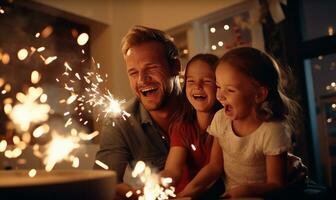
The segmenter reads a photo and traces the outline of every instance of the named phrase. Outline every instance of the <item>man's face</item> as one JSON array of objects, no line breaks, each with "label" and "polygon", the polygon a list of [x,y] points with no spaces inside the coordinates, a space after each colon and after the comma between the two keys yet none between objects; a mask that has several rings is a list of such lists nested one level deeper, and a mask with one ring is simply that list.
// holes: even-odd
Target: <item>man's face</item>
[{"label": "man's face", "polygon": [[170,69],[167,59],[165,55],[165,51],[161,43],[155,42],[148,42],[130,48],[124,57],[126,64],[127,68],[127,72],[131,87],[134,93],[138,96],[140,100],[148,111],[153,111],[158,110],[165,106],[167,100],[173,89],[173,85],[175,76],[177,72],[173,72],[174,70]]}]

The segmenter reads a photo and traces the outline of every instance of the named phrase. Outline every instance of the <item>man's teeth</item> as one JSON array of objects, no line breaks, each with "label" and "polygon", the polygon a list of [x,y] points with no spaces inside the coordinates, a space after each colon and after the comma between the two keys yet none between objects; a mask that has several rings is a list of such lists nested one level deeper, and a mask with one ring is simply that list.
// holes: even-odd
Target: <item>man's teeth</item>
[{"label": "man's teeth", "polygon": [[151,91],[156,89],[154,88],[147,88],[140,91],[142,92],[146,92]]}]

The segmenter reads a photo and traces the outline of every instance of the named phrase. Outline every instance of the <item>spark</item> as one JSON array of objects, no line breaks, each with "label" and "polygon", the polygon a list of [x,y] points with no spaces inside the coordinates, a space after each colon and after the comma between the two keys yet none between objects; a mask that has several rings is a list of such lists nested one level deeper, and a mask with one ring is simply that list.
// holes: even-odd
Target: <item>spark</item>
[{"label": "spark", "polygon": [[0,152],[4,152],[6,150],[7,146],[7,141],[6,140],[2,140],[0,143]]},{"label": "spark", "polygon": [[17,54],[19,60],[21,60],[21,61],[27,58],[28,54],[28,53],[27,49],[23,49],[25,48],[21,49],[20,49]]},{"label": "spark", "polygon": [[128,198],[130,198],[133,194],[133,192],[131,191],[128,192],[124,195]]},{"label": "spark", "polygon": [[78,95],[76,94],[72,94],[66,101],[67,104],[71,104],[72,103],[77,99]]},{"label": "spark", "polygon": [[42,37],[45,38],[49,37],[52,33],[53,31],[53,27],[49,25],[43,29],[41,33]]},{"label": "spark", "polygon": [[44,60],[45,65],[47,65],[51,63],[52,62],[57,59],[57,56],[51,56],[53,57],[48,57],[48,58]]},{"label": "spark", "polygon": [[78,36],[77,41],[77,43],[81,46],[85,45],[88,41],[89,39],[89,35],[86,33],[82,33]]},{"label": "spark", "polygon": [[37,173],[36,169],[31,169],[28,173],[29,177],[31,177],[32,178],[33,176],[34,178]]},{"label": "spark", "polygon": [[49,132],[50,128],[48,124],[44,124],[40,126],[33,131],[33,135],[36,139],[37,138],[43,135],[44,134]]},{"label": "spark", "polygon": [[191,146],[194,152],[195,150],[196,152],[196,148],[194,144],[191,144]]},{"label": "spark", "polygon": [[2,58],[3,59],[1,59],[3,64],[5,65],[9,64],[10,60],[10,55],[7,53],[3,53]]},{"label": "spark", "polygon": [[36,50],[39,52],[41,52],[45,50],[45,47],[40,47]]},{"label": "spark", "polygon": [[70,160],[73,160],[72,167],[77,168],[79,167],[79,158],[78,157],[74,157]]},{"label": "spark", "polygon": [[72,71],[72,69],[66,61],[64,64],[64,65],[66,68],[66,70],[68,70]]},{"label": "spark", "polygon": [[98,160],[95,160],[95,163],[102,168],[106,170],[110,169],[109,168],[106,164]]},{"label": "spark", "polygon": [[31,82],[34,84],[36,84],[40,81],[41,77],[40,73],[38,71],[34,70],[31,74]]},{"label": "spark", "polygon": [[69,118],[65,124],[64,128],[65,127],[67,127],[72,124],[72,118]]}]

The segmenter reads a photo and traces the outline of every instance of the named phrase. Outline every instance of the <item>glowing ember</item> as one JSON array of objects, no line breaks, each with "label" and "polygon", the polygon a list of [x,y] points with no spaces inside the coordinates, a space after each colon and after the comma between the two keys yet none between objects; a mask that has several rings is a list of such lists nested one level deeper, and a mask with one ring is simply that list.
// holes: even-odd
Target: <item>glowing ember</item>
[{"label": "glowing ember", "polygon": [[133,192],[131,191],[128,192],[124,195],[128,198],[130,198],[133,194]]},{"label": "glowing ember", "polygon": [[37,173],[36,169],[31,169],[28,173],[29,177],[34,177]]},{"label": "glowing ember", "polygon": [[78,36],[77,41],[77,43],[81,46],[85,45],[88,41],[89,39],[89,35],[86,33],[82,33]]},{"label": "glowing ember", "polygon": [[52,33],[53,31],[53,27],[49,25],[50,26],[45,27],[42,31],[41,34],[43,38],[45,38],[49,37]]},{"label": "glowing ember", "polygon": [[95,160],[95,163],[102,168],[106,170],[110,169],[109,168],[106,164],[98,160]]},{"label": "glowing ember", "polygon": [[79,167],[79,158],[77,157],[72,157],[71,160],[73,161],[72,166],[72,167],[77,168]]},{"label": "glowing ember", "polygon": [[45,47],[40,47],[36,50],[39,52],[41,52],[45,50]]},{"label": "glowing ember", "polygon": [[44,60],[45,65],[47,65],[51,63],[52,62],[57,59],[57,56],[51,56],[53,57],[48,57],[48,58]]},{"label": "glowing ember", "polygon": [[49,125],[45,124],[42,125],[36,128],[33,132],[33,136],[36,138],[37,138],[43,135],[44,134],[48,133],[50,129]]},{"label": "glowing ember", "polygon": [[0,6],[0,14],[4,14],[5,12]]},{"label": "glowing ember", "polygon": [[138,161],[132,173],[133,178],[134,177],[139,177],[139,178],[144,185],[143,189],[143,193],[141,196],[141,191],[140,191],[136,193],[140,195],[138,200],[146,200],[165,199],[169,199],[169,195],[171,197],[175,197],[177,196],[173,193],[175,192],[175,188],[171,186],[169,188],[169,184],[173,181],[172,180],[171,178],[160,178],[158,174],[152,173],[152,171],[148,166],[147,167],[143,161]]},{"label": "glowing ember", "polygon": [[2,60],[1,58],[3,64],[5,65],[9,64],[10,60],[10,57],[8,53],[4,53],[2,56]]},{"label": "glowing ember", "polygon": [[0,143],[0,152],[4,152],[5,151],[7,147],[7,143],[6,140],[2,140]]},{"label": "glowing ember", "polygon": [[28,51],[26,49],[22,49],[18,51],[17,55],[19,60],[23,60],[27,58],[28,54]]},{"label": "glowing ember", "polygon": [[191,144],[191,146],[194,152],[195,150],[196,152],[196,146],[195,148],[194,144]]},{"label": "glowing ember", "polygon": [[38,83],[40,81],[41,77],[40,73],[38,71],[34,70],[31,74],[31,82],[34,84]]}]

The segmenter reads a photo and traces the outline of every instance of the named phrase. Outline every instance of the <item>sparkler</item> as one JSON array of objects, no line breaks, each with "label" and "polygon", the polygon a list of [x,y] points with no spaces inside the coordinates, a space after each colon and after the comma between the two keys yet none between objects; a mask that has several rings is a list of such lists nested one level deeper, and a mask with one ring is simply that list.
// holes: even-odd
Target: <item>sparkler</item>
[{"label": "sparkler", "polygon": [[[159,199],[157,200],[169,199],[169,197],[176,197],[175,193],[175,188],[171,186],[168,185],[172,183],[172,178],[165,178],[161,177],[157,174],[152,172],[152,170],[142,161],[138,161],[132,173],[133,178],[138,177],[144,185],[143,190],[143,194],[139,196],[138,200],[154,200]],[[126,194],[126,197],[130,198],[133,194],[131,191]],[[141,194],[141,191],[138,190],[137,194]]]},{"label": "sparkler", "polygon": [[[108,89],[104,88],[102,93],[100,88],[106,83],[108,77],[106,73],[103,77],[99,72],[100,68],[99,63],[95,63],[93,57],[92,59],[94,66],[94,70],[81,75],[80,73],[74,71],[68,62],[64,62],[65,69],[61,77],[57,78],[56,81],[64,85],[64,89],[70,93],[70,96],[66,99],[62,99],[59,103],[65,103],[69,105],[74,104],[76,101],[77,105],[73,111],[66,111],[63,116],[67,116],[74,112],[78,113],[79,121],[85,125],[89,122],[82,120],[83,112],[93,113],[93,111],[96,107],[100,111],[95,120],[98,121],[103,117],[111,116],[113,118],[121,116],[124,120],[131,115],[123,110],[121,104],[125,102],[125,100],[120,101],[114,98],[110,91]],[[78,85],[82,85],[86,85],[84,87],[86,94],[80,94],[83,92],[79,90]],[[72,118],[70,117],[64,127],[66,127],[72,123]]]}]

